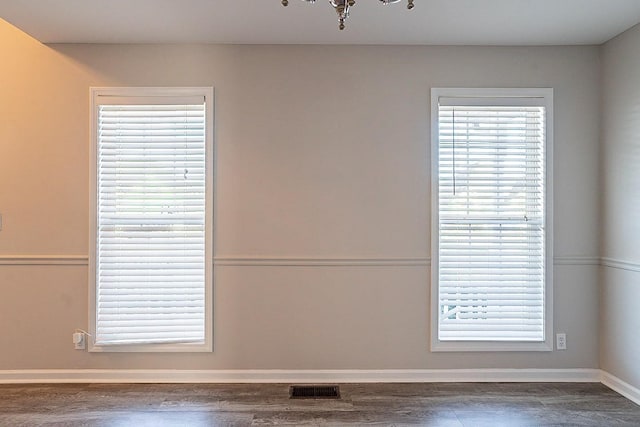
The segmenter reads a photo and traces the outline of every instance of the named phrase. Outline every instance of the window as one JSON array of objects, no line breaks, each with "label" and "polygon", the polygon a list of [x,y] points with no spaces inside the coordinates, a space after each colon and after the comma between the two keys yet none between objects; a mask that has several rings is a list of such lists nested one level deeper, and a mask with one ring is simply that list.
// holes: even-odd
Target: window
[{"label": "window", "polygon": [[509,351],[551,350],[552,279],[551,206],[552,89],[434,89],[432,93],[433,150],[432,199],[432,351]]},{"label": "window", "polygon": [[91,301],[90,326],[91,332],[90,351],[212,351],[212,298],[213,152],[213,90],[209,88],[92,88],[91,221],[90,287]]}]

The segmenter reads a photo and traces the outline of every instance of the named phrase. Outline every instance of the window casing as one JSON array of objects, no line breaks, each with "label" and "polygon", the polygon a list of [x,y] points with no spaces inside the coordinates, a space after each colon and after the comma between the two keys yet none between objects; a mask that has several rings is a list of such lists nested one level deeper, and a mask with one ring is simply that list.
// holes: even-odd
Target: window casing
[{"label": "window casing", "polygon": [[433,351],[548,351],[552,349],[552,177],[553,89],[465,89],[433,88],[432,94],[432,234],[431,347]]},{"label": "window casing", "polygon": [[212,350],[213,214],[213,88],[91,88],[91,138],[90,303],[90,331],[89,350],[96,352],[195,352]]}]

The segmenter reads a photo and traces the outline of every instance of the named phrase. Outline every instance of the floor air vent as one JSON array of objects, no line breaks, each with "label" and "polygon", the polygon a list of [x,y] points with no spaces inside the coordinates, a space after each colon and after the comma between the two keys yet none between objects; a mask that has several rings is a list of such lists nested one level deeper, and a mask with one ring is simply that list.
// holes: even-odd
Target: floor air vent
[{"label": "floor air vent", "polygon": [[340,395],[339,386],[326,386],[302,385],[304,386],[294,385],[290,387],[290,399],[340,399]]}]

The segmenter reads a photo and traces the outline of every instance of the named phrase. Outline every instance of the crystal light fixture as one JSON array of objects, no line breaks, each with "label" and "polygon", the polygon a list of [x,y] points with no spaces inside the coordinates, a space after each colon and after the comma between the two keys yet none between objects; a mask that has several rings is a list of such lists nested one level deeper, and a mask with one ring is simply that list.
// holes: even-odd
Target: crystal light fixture
[{"label": "crystal light fixture", "polygon": [[[329,0],[330,5],[335,9],[338,15],[339,19],[339,29],[344,31],[345,25],[345,21],[349,16],[350,9],[355,5],[355,0]],[[390,4],[397,3],[402,0],[378,0],[384,4]],[[414,0],[407,0],[408,2],[407,9],[411,10],[414,6]],[[282,6],[288,6],[289,2],[288,0],[282,0]],[[315,3],[316,0],[302,0],[311,3]]]}]

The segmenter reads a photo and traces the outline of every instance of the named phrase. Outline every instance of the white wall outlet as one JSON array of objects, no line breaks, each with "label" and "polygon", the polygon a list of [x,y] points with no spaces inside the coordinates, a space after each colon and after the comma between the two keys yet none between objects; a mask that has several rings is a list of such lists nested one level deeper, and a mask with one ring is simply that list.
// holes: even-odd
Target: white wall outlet
[{"label": "white wall outlet", "polygon": [[566,350],[567,348],[566,334],[564,333],[560,333],[556,334],[556,349],[559,350]]},{"label": "white wall outlet", "polygon": [[80,332],[75,332],[73,335],[73,342],[76,350],[84,350],[86,345],[86,338],[84,333]]}]

